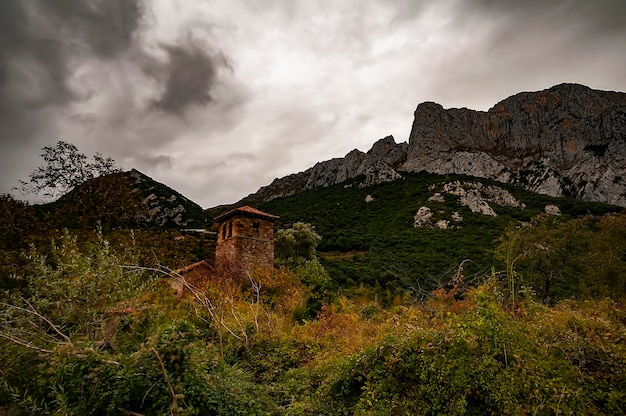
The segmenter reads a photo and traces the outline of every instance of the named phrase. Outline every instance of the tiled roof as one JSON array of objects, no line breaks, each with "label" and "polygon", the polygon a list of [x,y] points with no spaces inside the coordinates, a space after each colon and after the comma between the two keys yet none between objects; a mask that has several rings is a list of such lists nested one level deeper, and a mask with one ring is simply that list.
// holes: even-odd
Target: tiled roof
[{"label": "tiled roof", "polygon": [[219,222],[236,215],[240,214],[273,220],[279,218],[279,217],[259,210],[247,205],[242,207],[236,208],[226,213],[214,218],[215,221]]},{"label": "tiled roof", "polygon": [[176,273],[181,274],[186,273],[199,267],[210,269],[212,269],[211,265],[206,262],[206,261],[203,260],[189,265],[177,270]]}]

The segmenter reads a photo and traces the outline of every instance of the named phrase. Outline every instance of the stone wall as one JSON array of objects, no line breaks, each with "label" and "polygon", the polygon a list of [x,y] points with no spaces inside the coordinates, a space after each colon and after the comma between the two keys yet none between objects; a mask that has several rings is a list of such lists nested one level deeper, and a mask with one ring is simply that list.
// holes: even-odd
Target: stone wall
[{"label": "stone wall", "polygon": [[258,218],[242,216],[235,216],[223,222],[219,228],[215,263],[218,274],[232,274],[237,277],[247,280],[246,272],[258,267],[267,268],[272,268],[274,260],[274,226],[273,221]]}]

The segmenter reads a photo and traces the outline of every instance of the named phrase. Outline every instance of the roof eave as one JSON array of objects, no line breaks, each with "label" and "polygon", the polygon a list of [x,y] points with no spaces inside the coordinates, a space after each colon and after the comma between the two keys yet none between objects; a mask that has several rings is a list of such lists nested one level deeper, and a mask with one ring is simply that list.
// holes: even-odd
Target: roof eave
[{"label": "roof eave", "polygon": [[[214,221],[221,222],[229,218],[239,215],[257,218],[273,221],[281,217],[272,214],[266,213],[247,206],[239,207],[225,213],[216,217],[214,217]],[[246,208],[248,208],[255,211],[246,210]]]}]

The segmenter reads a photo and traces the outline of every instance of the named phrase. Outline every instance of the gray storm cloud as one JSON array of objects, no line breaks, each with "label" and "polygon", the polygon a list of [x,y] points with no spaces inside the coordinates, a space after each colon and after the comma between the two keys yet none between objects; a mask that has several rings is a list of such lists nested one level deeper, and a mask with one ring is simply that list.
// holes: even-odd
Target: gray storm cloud
[{"label": "gray storm cloud", "polygon": [[[181,129],[181,121],[158,117],[158,134],[146,134],[137,144],[137,136],[154,129],[155,123],[150,113],[165,113],[177,118],[194,106],[204,106],[214,101],[213,89],[217,81],[219,68],[227,67],[225,55],[207,46],[207,42],[186,33],[174,42],[156,42],[145,34],[154,22],[149,1],[137,0],[0,0],[0,153],[18,152],[30,144],[49,144],[59,139],[79,142],[81,150],[98,149],[95,142],[111,147],[108,139],[113,133],[125,149],[125,156],[132,158],[134,153],[141,166],[151,166],[151,160],[159,166],[170,156],[147,154],[131,145],[143,145],[152,139],[162,142],[173,137],[163,137]],[[0,184],[4,190],[10,187],[10,173],[18,167],[8,158],[0,164]],[[136,98],[140,87],[118,88],[122,84],[142,83],[137,77],[129,79],[129,73],[143,73],[147,81],[143,81],[143,91],[149,96],[140,103]],[[112,104],[98,106],[97,113],[89,112],[90,100],[99,95],[111,96],[112,88],[116,88]],[[79,122],[87,120],[98,128],[84,131]],[[81,137],[55,137],[60,132],[75,134]],[[84,81],[86,67],[91,68],[88,86]]]},{"label": "gray storm cloud", "polygon": [[[139,0],[9,0],[0,2],[0,55],[0,106],[4,114],[10,113],[14,115],[26,109],[37,109],[46,105],[62,104],[82,98],[72,90],[69,82],[74,74],[75,67],[81,60],[98,59],[119,59],[131,46],[141,49],[139,32],[147,23],[145,18],[147,4]],[[205,105],[211,101],[211,90],[217,77],[217,68],[226,64],[222,54],[213,53],[201,42],[187,35],[178,43],[164,43],[159,45],[167,57],[161,62],[152,55],[148,66],[145,61],[136,63],[143,66],[146,74],[159,84],[156,88],[162,95],[154,101],[155,107],[166,112],[179,113],[191,105]],[[37,91],[30,89],[18,83],[27,83]],[[146,58],[147,53],[134,54]]]},{"label": "gray storm cloud", "polygon": [[128,48],[137,29],[143,12],[143,6],[140,1],[124,0],[96,1],[68,0],[7,0],[0,3],[0,98],[0,107],[5,115],[20,116],[27,110],[35,110],[49,105],[62,104],[78,98],[70,86],[69,81],[73,72],[73,60],[79,55],[93,54],[101,58],[113,58]]},{"label": "gray storm cloud", "polygon": [[[55,123],[65,106],[82,98],[72,86],[72,75],[78,62],[88,55],[104,58],[111,58],[127,48],[138,28],[143,7],[139,1],[125,0],[97,1],[65,0],[8,0],[0,2],[0,152],[8,156],[0,162],[0,184],[4,190],[14,184],[10,175],[24,165],[23,161],[10,155],[16,155],[30,143],[50,144],[49,139],[55,130]],[[42,136],[48,136],[47,142]]]},{"label": "gray storm cloud", "polygon": [[161,46],[167,54],[167,61],[157,66],[157,70],[151,68],[146,72],[163,85],[164,89],[160,97],[153,102],[155,108],[171,113],[180,114],[190,106],[195,105],[205,105],[211,102],[213,98],[210,93],[216,80],[219,66],[224,66],[226,62],[219,53],[216,57],[209,55],[207,46],[188,35],[181,44],[165,44]]},{"label": "gray storm cloud", "polygon": [[498,32],[491,38],[496,44],[505,43],[512,37],[526,34],[538,30],[548,35],[545,30],[551,28],[556,31],[566,31],[572,41],[579,41],[583,43],[588,40],[596,41],[600,38],[624,33],[624,18],[626,14],[626,3],[622,0],[600,0],[596,1],[580,0],[560,0],[556,1],[530,0],[521,1],[513,0],[465,0],[458,2],[459,12],[456,22],[460,24],[464,22],[473,22],[494,21],[498,22]]}]

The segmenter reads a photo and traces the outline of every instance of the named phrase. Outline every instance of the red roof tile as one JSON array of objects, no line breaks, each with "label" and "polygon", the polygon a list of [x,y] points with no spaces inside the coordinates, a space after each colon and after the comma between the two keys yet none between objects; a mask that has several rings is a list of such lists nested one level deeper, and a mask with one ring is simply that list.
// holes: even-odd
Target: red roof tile
[{"label": "red roof tile", "polygon": [[211,265],[209,265],[206,261],[202,260],[202,261],[197,262],[186,266],[176,271],[179,275],[180,274],[186,273],[199,267],[210,269],[212,269]]},{"label": "red roof tile", "polygon": [[236,208],[226,213],[221,215],[214,218],[215,221],[219,222],[236,215],[240,214],[258,217],[273,220],[280,217],[259,210],[250,206],[246,205],[246,206]]}]

